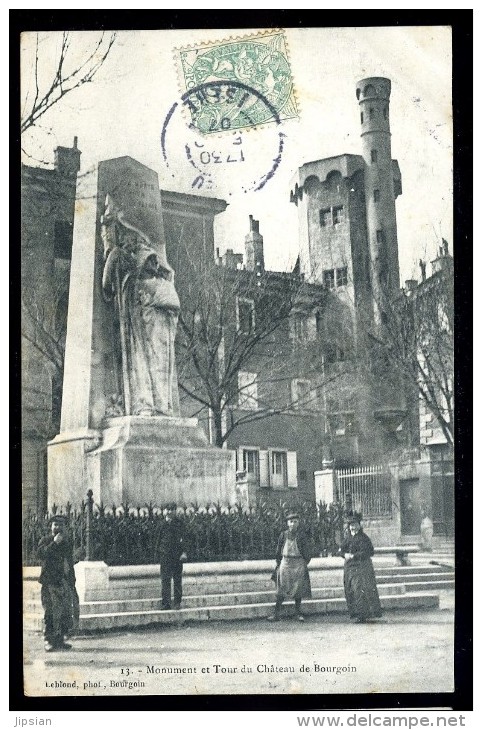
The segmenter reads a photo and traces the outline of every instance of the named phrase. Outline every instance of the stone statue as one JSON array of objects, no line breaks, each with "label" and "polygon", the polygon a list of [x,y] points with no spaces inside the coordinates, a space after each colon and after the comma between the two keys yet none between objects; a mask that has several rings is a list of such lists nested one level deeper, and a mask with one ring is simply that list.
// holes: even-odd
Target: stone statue
[{"label": "stone statue", "polygon": [[174,285],[174,273],[167,262],[164,251],[156,250],[147,236],[127,220],[108,194],[104,214],[101,219],[104,248],[104,263],[102,287],[105,300],[113,302],[118,315],[119,341],[122,358],[122,381],[125,415],[151,416],[162,415],[174,416],[179,415],[179,404],[174,344],[180,304]]}]

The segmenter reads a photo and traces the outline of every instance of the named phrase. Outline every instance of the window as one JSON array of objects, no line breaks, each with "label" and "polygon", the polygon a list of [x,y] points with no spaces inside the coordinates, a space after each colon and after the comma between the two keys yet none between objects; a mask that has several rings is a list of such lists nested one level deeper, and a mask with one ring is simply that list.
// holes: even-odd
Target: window
[{"label": "window", "polygon": [[333,225],[341,224],[344,220],[344,213],[343,206],[335,206],[337,207],[333,207]]},{"label": "window", "polygon": [[320,226],[323,227],[327,227],[332,225],[332,219],[331,210],[329,207],[328,209],[324,209],[320,210]]},{"label": "window", "polygon": [[345,425],[344,421],[343,414],[332,414],[329,418],[331,431],[333,435],[338,436],[345,436]]},{"label": "window", "polygon": [[290,331],[292,339],[298,342],[305,342],[308,338],[308,321],[306,316],[302,314],[293,314],[290,319]]},{"label": "window", "polygon": [[329,289],[333,289],[335,286],[335,273],[334,269],[329,269],[331,270],[324,270],[323,273],[323,283],[325,287]]},{"label": "window", "polygon": [[364,121],[364,114],[362,111],[360,115],[361,121],[362,124]]},{"label": "window", "polygon": [[346,266],[341,268],[327,270],[323,271],[323,283],[326,288],[330,289],[334,289],[335,287],[339,287],[347,285],[348,281],[348,270]]},{"label": "window", "polygon": [[258,406],[257,375],[258,374],[244,371],[240,371],[238,374],[238,404],[240,408],[247,410],[257,410]]},{"label": "window", "polygon": [[374,202],[379,202],[380,200],[380,190],[376,189],[374,191]]},{"label": "window", "polygon": [[282,488],[287,486],[287,455],[285,451],[271,451],[270,468],[270,483],[275,488]]},{"label": "window", "polygon": [[373,119],[374,117],[375,111],[374,113],[374,108],[370,108],[369,111],[370,119]]},{"label": "window", "polygon": [[372,163],[376,163],[377,161],[377,151],[376,149],[372,149],[371,152],[371,161]]},{"label": "window", "polygon": [[238,331],[244,334],[248,334],[254,330],[255,325],[254,300],[237,298],[237,327]]},{"label": "window", "polygon": [[336,436],[351,436],[355,435],[357,430],[356,427],[355,417],[354,413],[347,412],[345,413],[341,413],[331,414],[329,417],[330,426],[332,434]]},{"label": "window", "polygon": [[384,119],[387,119],[388,111],[387,107],[384,107],[383,111],[383,115]]},{"label": "window", "polygon": [[324,354],[326,363],[331,364],[337,362],[342,362],[346,360],[347,355],[345,349],[339,345],[335,343],[327,343],[325,346],[325,350]]},{"label": "window", "polygon": [[301,410],[313,409],[316,405],[316,393],[313,391],[311,381],[302,379],[294,379],[292,382],[292,398],[294,409]]},{"label": "window", "polygon": [[59,297],[57,306],[55,311],[54,328],[55,336],[65,344],[65,340],[67,327],[68,307],[69,291],[64,291]]},{"label": "window", "polygon": [[309,341],[316,340],[317,334],[316,314],[307,314],[296,311],[291,314],[289,320],[289,333],[290,339],[296,343],[304,343]]},{"label": "window", "polygon": [[383,244],[384,242],[384,233],[382,229],[378,229],[376,232],[376,240],[378,244]]},{"label": "window", "polygon": [[343,206],[334,206],[333,208],[320,209],[320,227],[330,227],[342,223],[345,219]]},{"label": "window", "polygon": [[73,231],[72,225],[68,221],[56,220],[54,228],[54,256],[58,259],[70,260],[72,253]]},{"label": "window", "polygon": [[323,329],[323,319],[322,315],[320,311],[316,311],[315,315],[315,319],[316,333],[318,334],[322,333]]},{"label": "window", "polygon": [[339,287],[347,285],[348,281],[348,270],[346,266],[345,267],[339,268],[336,269],[336,286]]},{"label": "window", "polygon": [[347,435],[355,435],[357,432],[355,417],[355,413],[344,413],[345,426],[345,430]]},{"label": "window", "polygon": [[253,478],[257,480],[259,473],[259,454],[258,450],[252,449],[243,449],[243,471],[244,471]]}]

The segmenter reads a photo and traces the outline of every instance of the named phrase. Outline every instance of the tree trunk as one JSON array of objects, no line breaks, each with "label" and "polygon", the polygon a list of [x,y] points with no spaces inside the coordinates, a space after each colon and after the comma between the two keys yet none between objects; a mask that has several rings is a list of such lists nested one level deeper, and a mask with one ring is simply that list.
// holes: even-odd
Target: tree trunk
[{"label": "tree trunk", "polygon": [[220,410],[213,410],[213,416],[215,431],[215,446],[222,448],[224,443],[224,437],[222,425],[222,414]]}]

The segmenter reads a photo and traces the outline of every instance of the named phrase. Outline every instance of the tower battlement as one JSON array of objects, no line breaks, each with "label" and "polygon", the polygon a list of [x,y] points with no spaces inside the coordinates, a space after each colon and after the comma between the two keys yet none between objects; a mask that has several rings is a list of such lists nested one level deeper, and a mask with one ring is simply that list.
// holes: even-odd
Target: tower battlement
[{"label": "tower battlement", "polygon": [[390,79],[379,77],[369,77],[358,81],[356,85],[356,96],[360,103],[365,101],[378,100],[378,99],[389,100],[391,91],[391,83]]}]

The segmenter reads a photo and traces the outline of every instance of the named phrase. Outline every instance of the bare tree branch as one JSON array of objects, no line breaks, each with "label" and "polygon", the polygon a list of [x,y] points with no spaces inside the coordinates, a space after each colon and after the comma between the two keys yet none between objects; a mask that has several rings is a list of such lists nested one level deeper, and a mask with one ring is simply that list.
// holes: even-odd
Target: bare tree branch
[{"label": "bare tree branch", "polygon": [[454,369],[453,310],[453,261],[448,255],[443,258],[443,268],[421,283],[413,292],[402,291],[397,299],[385,298],[378,308],[385,313],[384,325],[377,331],[371,330],[368,335],[388,360],[392,367],[410,386],[415,388],[428,409],[434,416],[445,438],[450,445],[454,445],[453,383]]},{"label": "bare tree branch", "polygon": [[[268,271],[258,275],[253,272],[232,270],[221,266],[207,265],[200,270],[197,262],[186,279],[187,295],[182,307],[178,332],[178,366],[180,391],[209,411],[213,419],[217,445],[222,446],[237,427],[277,415],[287,414],[306,415],[308,409],[320,416],[318,399],[320,390],[319,357],[312,357],[313,342],[295,343],[290,333],[292,315],[310,316],[326,294],[319,287],[306,284],[300,277]],[[307,371],[314,378],[309,392],[300,397],[291,390],[292,380],[301,372],[305,379]],[[252,304],[252,317],[241,323],[239,317],[238,302]],[[251,392],[259,373],[261,390],[250,406]],[[239,372],[252,372],[256,374],[252,381],[239,382]],[[319,340],[316,344],[318,356],[321,344]]]},{"label": "bare tree branch", "polygon": [[40,119],[55,105],[68,94],[86,84],[91,82],[104,64],[116,40],[116,32],[107,33],[103,31],[100,36],[92,51],[87,53],[84,59],[80,60],[71,71],[67,70],[67,63],[70,58],[72,42],[72,34],[65,30],[62,35],[60,54],[57,64],[45,91],[41,92],[40,88],[39,51],[39,40],[38,33],[36,38],[35,57],[33,67],[35,94],[30,107],[24,106],[21,123],[21,134],[25,133],[30,128],[37,125]]}]

